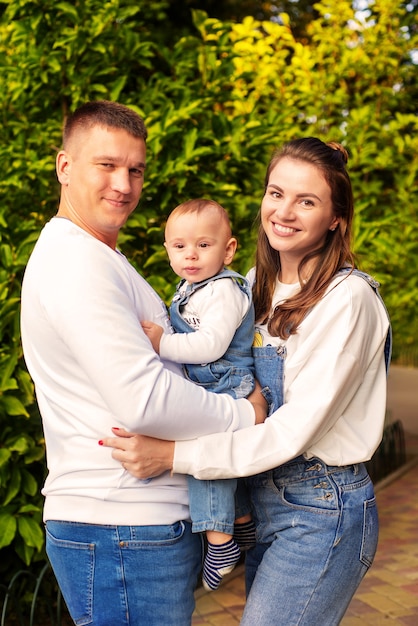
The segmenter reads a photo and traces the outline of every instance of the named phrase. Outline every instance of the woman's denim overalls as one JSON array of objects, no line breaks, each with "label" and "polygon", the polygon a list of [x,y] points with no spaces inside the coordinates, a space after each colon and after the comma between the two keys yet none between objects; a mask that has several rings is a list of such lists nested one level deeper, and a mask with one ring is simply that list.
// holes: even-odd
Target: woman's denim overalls
[{"label": "woman's denim overalls", "polygon": [[[257,530],[257,545],[247,553],[246,566],[247,603],[240,626],[338,626],[357,587],[373,560],[377,544],[378,530],[378,518],[373,486],[363,463],[343,467],[328,466],[319,458],[306,459],[301,455],[285,464],[247,479],[247,483]],[[269,415],[283,403],[283,374],[286,348],[267,346],[253,349],[257,378],[271,404]],[[378,284],[366,275],[354,269],[353,273],[365,279],[377,293]],[[389,329],[385,352],[388,364],[391,347],[391,332]]]}]

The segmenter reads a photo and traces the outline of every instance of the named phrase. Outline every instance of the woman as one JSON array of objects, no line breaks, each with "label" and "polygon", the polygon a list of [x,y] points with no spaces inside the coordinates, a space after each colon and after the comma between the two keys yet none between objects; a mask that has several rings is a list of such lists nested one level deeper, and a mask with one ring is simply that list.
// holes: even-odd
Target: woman
[{"label": "woman", "polygon": [[164,442],[122,432],[122,437],[105,441],[116,449],[111,453],[141,479],[168,470],[207,479],[247,476],[259,543],[248,553],[246,564],[247,602],[241,626],[334,626],[340,622],[358,585],[371,564],[377,547],[378,521],[373,486],[362,462],[370,459],[381,439],[385,416],[386,394],[385,344],[387,361],[390,353],[390,323],[374,281],[356,270],[350,245],[353,210],[352,188],[346,169],[348,155],[342,145],[308,138],[291,141],[274,154],[267,170],[265,192],[261,207],[255,270],[251,270],[256,318],[255,348],[256,373],[271,407],[266,423],[231,433],[219,433],[190,441]]}]

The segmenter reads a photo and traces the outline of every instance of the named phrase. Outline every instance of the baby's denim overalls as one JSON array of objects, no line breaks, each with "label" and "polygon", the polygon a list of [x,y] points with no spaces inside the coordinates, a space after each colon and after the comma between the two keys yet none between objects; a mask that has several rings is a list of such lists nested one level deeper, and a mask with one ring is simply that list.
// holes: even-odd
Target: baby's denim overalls
[{"label": "baby's denim overalls", "polygon": [[[329,466],[318,458],[305,459],[302,455],[278,467],[246,479],[257,531],[257,545],[246,554],[246,582],[248,598],[241,626],[335,626],[339,623],[356,588],[373,560],[377,544],[378,522],[373,486],[363,463],[343,467]],[[269,415],[283,403],[283,376],[286,353],[285,346],[267,346],[253,349],[257,377],[270,404]],[[366,274],[354,269],[353,274],[360,276],[368,282],[381,300],[377,290],[379,284]],[[391,351],[391,329],[389,328],[385,349],[386,366],[388,367]],[[330,588],[334,596],[334,602],[330,602]]]},{"label": "baby's denim overalls", "polygon": [[[195,332],[180,315],[181,309],[195,292],[215,280],[224,279],[233,280],[238,288],[249,298],[250,305],[225,354],[217,362],[198,364],[184,364],[184,370],[187,378],[211,391],[218,393],[226,393],[237,399],[248,396],[254,388],[254,367],[252,355],[252,347],[254,332],[254,309],[252,305],[252,292],[247,280],[232,270],[225,269],[217,275],[204,281],[188,285],[185,291],[181,289],[185,281],[180,281],[170,307],[170,321],[175,331],[181,333]],[[235,479],[230,479],[211,481],[197,480],[188,475],[190,507],[193,533],[211,530],[233,534],[235,518],[250,512],[250,507],[245,492],[244,483]],[[224,316],[228,315],[227,308]]]},{"label": "baby's denim overalls", "polygon": [[[251,289],[246,279],[231,270],[225,269],[217,275],[201,282],[191,284],[183,291],[185,280],[181,281],[178,285],[170,307],[170,320],[175,332],[184,333],[196,332],[181,316],[181,307],[187,304],[191,296],[199,289],[216,280],[229,278],[234,281],[236,285],[248,298],[251,305],[236,332],[225,354],[219,359],[213,363],[191,364],[184,364],[185,373],[187,378],[211,391],[218,393],[227,393],[235,398],[247,397],[254,388],[254,368],[251,350],[254,332],[254,313]],[[227,308],[224,316],[228,315]]]}]

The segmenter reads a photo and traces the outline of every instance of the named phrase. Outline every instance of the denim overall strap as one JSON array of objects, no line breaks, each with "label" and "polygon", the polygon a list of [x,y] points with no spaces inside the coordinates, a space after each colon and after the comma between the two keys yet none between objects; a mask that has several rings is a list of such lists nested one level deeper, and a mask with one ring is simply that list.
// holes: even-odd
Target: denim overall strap
[{"label": "denim overall strap", "polygon": [[253,354],[256,378],[262,387],[262,393],[268,404],[268,417],[283,404],[284,386],[284,365],[286,354],[286,349],[285,345],[277,346],[268,345],[260,347],[253,346]]},{"label": "denim overall strap", "polygon": [[385,304],[379,292],[380,283],[373,279],[370,275],[355,268],[350,267],[346,267],[339,270],[338,274],[352,274],[360,277],[364,279],[372,288],[382,304],[387,315],[389,322],[389,326],[386,338],[384,352],[385,355],[386,371],[388,373],[391,359],[392,351],[392,327],[390,321],[390,317]]},{"label": "denim overall strap", "polygon": [[[225,268],[216,275],[212,277],[196,283],[190,283],[184,291],[181,291],[182,286],[186,283],[185,279],[182,279],[177,285],[175,294],[173,297],[170,309],[170,315],[171,313],[171,309],[177,309],[187,304],[190,298],[195,292],[213,281],[225,278],[230,278],[234,279],[239,288],[246,294],[251,304],[252,302],[252,291],[248,281],[243,276],[238,273],[226,268]],[[184,329],[180,332],[186,332]]]}]

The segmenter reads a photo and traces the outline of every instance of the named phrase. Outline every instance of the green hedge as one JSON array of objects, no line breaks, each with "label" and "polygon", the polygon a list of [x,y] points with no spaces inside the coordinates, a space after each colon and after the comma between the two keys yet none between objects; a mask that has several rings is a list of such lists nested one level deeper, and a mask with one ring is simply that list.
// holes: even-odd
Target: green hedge
[{"label": "green hedge", "polygon": [[376,0],[370,12],[357,16],[346,0],[328,0],[315,5],[319,16],[308,24],[303,40],[296,39],[286,13],[274,22],[258,22],[249,16],[239,23],[224,23],[195,10],[194,29],[167,47],[161,34],[171,26],[165,22],[167,2],[133,0],[87,0],[75,3],[38,0],[0,1],[0,165],[1,169],[0,242],[0,419],[1,429],[0,458],[0,571],[7,579],[20,567],[44,560],[40,488],[45,474],[44,443],[32,386],[22,358],[19,333],[20,286],[25,263],[43,224],[56,212],[59,191],[54,170],[55,153],[59,149],[62,123],[67,113],[86,99],[115,99],[135,108],[145,119],[149,130],[147,178],[139,208],[130,219],[120,240],[121,247],[168,302],[175,283],[162,246],[164,220],[173,207],[189,197],[212,197],[227,208],[240,244],[234,268],[245,273],[252,264],[255,237],[253,227],[263,192],[263,175],[273,147],[293,137],[311,135],[343,142],[351,153],[350,168],[356,199],[355,245],[361,267],[378,278],[393,321],[395,358],[416,349],[418,289],[417,198],[418,139],[416,105],[418,99],[413,51],[417,49],[417,33],[409,27],[411,15],[390,0]]}]

